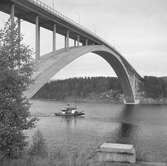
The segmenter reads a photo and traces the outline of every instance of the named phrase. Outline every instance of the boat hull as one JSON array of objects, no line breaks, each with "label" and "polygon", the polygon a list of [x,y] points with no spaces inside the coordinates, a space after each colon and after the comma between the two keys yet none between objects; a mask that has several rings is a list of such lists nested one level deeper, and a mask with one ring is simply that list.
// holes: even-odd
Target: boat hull
[{"label": "boat hull", "polygon": [[85,114],[81,112],[77,112],[79,113],[70,114],[56,113],[55,112],[55,116],[69,117],[74,117],[86,115]]}]

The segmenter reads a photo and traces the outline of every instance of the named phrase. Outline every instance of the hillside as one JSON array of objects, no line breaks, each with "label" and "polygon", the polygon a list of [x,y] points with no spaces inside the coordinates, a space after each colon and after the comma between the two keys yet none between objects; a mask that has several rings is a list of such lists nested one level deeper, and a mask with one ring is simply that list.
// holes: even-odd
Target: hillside
[{"label": "hillside", "polygon": [[[54,100],[65,101],[63,100],[72,101],[83,101],[87,102],[89,101],[114,102],[119,103],[123,101],[123,95],[121,87],[118,78],[112,77],[86,77],[84,78],[74,78],[63,80],[58,80],[52,81],[48,83],[38,91],[36,95],[32,98],[37,99],[45,99]],[[146,76],[145,75],[143,84],[140,88],[139,97],[143,104],[144,103],[159,103],[159,101],[161,101],[160,103],[166,102],[167,94],[167,77],[160,77]]]}]

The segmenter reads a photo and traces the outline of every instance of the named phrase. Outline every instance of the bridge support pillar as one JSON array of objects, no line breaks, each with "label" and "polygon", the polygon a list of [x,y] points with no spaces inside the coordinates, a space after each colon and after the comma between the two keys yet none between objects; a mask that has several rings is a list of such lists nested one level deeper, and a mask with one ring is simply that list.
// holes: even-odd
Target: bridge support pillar
[{"label": "bridge support pillar", "polygon": [[66,36],[64,36],[64,48],[68,47],[65,45],[67,44],[66,41]]},{"label": "bridge support pillar", "polygon": [[80,37],[81,36],[77,35],[77,46],[79,46],[80,42]]},{"label": "bridge support pillar", "polygon": [[11,21],[11,25],[13,29],[14,24],[15,10],[15,5],[13,3],[11,6],[11,15],[10,17]]},{"label": "bridge support pillar", "polygon": [[[20,51],[21,37],[21,20],[22,19],[18,18],[18,33],[19,43],[19,47],[18,45],[19,49],[19,57],[20,55]],[[19,69],[21,65],[21,61],[19,61]]]},{"label": "bridge support pillar", "polygon": [[87,47],[88,43],[88,39],[86,39],[85,44]]},{"label": "bridge support pillar", "polygon": [[65,37],[65,48],[69,48],[69,41],[70,31],[68,29]]},{"label": "bridge support pillar", "polygon": [[40,58],[40,29],[39,20],[39,16],[36,16],[36,35],[35,44],[36,42],[35,49],[36,53],[35,58],[37,62]]},{"label": "bridge support pillar", "polygon": [[21,20],[22,19],[18,18],[18,34],[19,40],[19,44],[20,46],[21,36]]},{"label": "bridge support pillar", "polygon": [[78,46],[77,45],[75,38],[74,41],[74,47]]},{"label": "bridge support pillar", "polygon": [[53,52],[56,52],[56,24],[54,24],[53,29]]}]

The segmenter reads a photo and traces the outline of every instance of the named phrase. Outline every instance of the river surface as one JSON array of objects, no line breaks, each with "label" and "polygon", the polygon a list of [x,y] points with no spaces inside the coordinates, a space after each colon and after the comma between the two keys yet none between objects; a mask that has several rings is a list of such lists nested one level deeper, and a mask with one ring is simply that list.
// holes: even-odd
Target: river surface
[{"label": "river surface", "polygon": [[54,151],[58,147],[66,147],[70,151],[83,151],[95,149],[102,143],[104,142],[133,144],[135,146],[137,154],[137,159],[144,161],[167,161],[167,105],[118,105],[114,104],[92,103],[77,103],[78,109],[83,110],[86,114],[84,118],[69,118],[55,117],[53,114],[58,111],[68,103],[52,101],[47,101],[31,100],[32,105],[31,110],[32,115],[37,115],[39,118],[35,129],[27,132],[31,139],[31,137],[35,131],[35,130],[39,129],[42,133],[45,139],[47,144],[50,151]]}]

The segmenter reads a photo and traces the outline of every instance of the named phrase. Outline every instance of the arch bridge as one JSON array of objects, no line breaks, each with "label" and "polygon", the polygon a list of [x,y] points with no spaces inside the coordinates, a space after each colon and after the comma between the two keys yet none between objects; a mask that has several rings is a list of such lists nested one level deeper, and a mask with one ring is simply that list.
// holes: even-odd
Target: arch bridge
[{"label": "arch bridge", "polygon": [[[142,78],[135,70],[119,52],[108,43],[94,33],[90,31],[84,27],[70,19],[38,0],[0,0],[0,11],[10,14],[12,24],[16,16],[18,19],[18,28],[20,33],[21,23],[21,19],[29,22],[35,24],[35,60],[36,60],[34,68],[35,68],[33,76],[34,82],[30,86],[24,93],[29,99],[52,77],[59,71],[64,67],[79,57],[87,53],[91,52],[96,54],[100,56],[106,60],[111,66],[113,68],[119,79],[123,90],[125,99],[125,103],[136,103],[136,91],[137,93],[139,83],[142,81]],[[53,33],[52,48],[52,52],[42,56],[40,56],[40,27],[42,27],[52,31]],[[56,47],[57,40],[56,35],[57,33],[64,36],[64,48],[57,50]],[[71,39],[75,42],[71,48],[69,43],[69,41]]]}]

